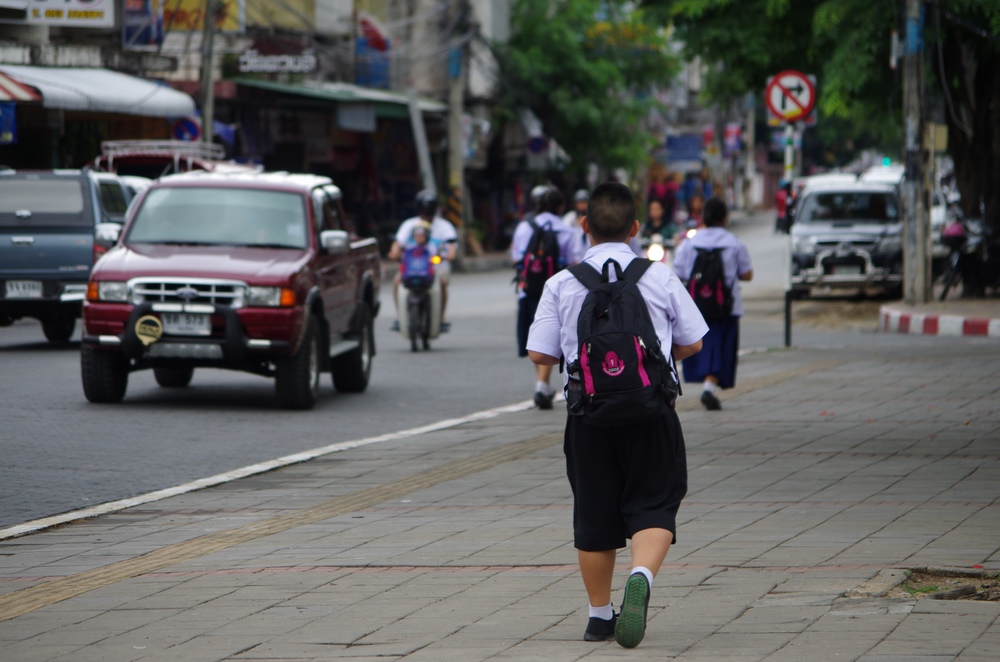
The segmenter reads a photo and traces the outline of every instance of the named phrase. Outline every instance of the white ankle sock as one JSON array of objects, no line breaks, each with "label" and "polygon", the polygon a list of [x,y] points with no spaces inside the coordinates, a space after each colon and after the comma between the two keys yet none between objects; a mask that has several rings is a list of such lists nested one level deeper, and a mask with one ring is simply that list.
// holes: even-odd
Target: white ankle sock
[{"label": "white ankle sock", "polygon": [[603,607],[599,607],[589,606],[589,618],[598,618],[604,620],[611,620],[613,617],[613,602]]},{"label": "white ankle sock", "polygon": [[711,393],[715,394],[718,388],[717,384],[706,379],[703,384],[703,390]]},{"label": "white ankle sock", "polygon": [[537,381],[536,384],[536,392],[539,392],[546,396],[554,395],[554,389],[549,383],[541,381]]},{"label": "white ankle sock", "polygon": [[630,575],[638,573],[644,575],[647,580],[650,587],[652,587],[653,581],[653,574],[648,568],[641,566],[637,566],[631,569]]}]

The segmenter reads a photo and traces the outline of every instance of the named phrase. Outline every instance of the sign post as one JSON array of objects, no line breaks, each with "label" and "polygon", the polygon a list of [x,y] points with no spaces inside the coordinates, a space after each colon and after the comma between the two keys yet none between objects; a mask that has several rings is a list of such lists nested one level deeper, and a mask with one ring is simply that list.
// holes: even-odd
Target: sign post
[{"label": "sign post", "polygon": [[[793,179],[795,159],[794,149],[795,123],[805,121],[810,115],[815,105],[816,97],[815,78],[794,70],[785,70],[770,78],[767,83],[765,94],[765,101],[771,117],[785,124],[784,145],[784,179],[789,182]],[[788,348],[791,344],[791,303],[793,296],[791,285],[791,234],[789,230],[787,241],[787,263],[785,289],[784,324],[785,330],[784,344]]]}]

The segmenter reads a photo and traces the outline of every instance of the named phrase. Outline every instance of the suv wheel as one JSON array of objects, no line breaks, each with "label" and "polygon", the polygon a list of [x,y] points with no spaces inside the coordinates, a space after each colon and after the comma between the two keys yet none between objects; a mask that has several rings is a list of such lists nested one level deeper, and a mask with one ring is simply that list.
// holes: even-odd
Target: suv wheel
[{"label": "suv wheel", "polygon": [[81,372],[84,394],[88,401],[95,403],[117,403],[123,399],[127,388],[128,378],[128,362],[124,355],[118,352],[101,351],[84,344],[81,348]]},{"label": "suv wheel", "polygon": [[358,348],[336,357],[331,360],[331,368],[333,383],[337,390],[341,392],[357,393],[362,392],[366,389],[370,379],[372,358],[374,354],[374,343],[372,319],[370,308],[367,304],[362,304],[358,310],[359,320]]},{"label": "suv wheel", "polygon": [[71,315],[62,315],[41,320],[43,332],[48,341],[54,343],[63,343],[68,341],[73,334],[76,324],[76,318]]},{"label": "suv wheel", "polygon": [[153,370],[155,380],[159,386],[167,388],[182,388],[189,385],[193,376],[194,368],[190,366],[183,367],[154,367]]},{"label": "suv wheel", "polygon": [[314,316],[310,316],[307,322],[306,334],[297,352],[290,356],[279,360],[276,365],[276,394],[282,406],[292,409],[311,409],[316,402],[319,386],[320,360],[318,324]]}]

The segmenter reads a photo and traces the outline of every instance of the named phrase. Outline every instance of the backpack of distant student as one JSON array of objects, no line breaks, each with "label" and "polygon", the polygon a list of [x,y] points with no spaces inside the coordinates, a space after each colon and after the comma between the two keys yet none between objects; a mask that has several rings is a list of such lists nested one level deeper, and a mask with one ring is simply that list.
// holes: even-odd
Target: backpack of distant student
[{"label": "backpack of distant student", "polygon": [[427,246],[412,246],[405,250],[400,261],[400,271],[402,284],[409,289],[425,289],[430,287],[434,278],[433,255]]},{"label": "backpack of distant student", "polygon": [[718,322],[726,320],[731,316],[733,307],[733,297],[730,285],[726,282],[721,248],[708,249],[704,248],[696,248],[697,254],[688,283],[688,291],[707,322]]},{"label": "backpack of distant student", "polygon": [[[601,427],[614,427],[653,419],[663,415],[673,405],[680,390],[674,366],[663,353],[645,301],[637,284],[652,262],[636,257],[623,272],[618,262],[612,259],[606,261],[600,273],[584,262],[568,269],[588,290],[577,323],[577,331],[580,344],[579,358],[568,366],[569,380],[566,390],[567,409],[571,415],[582,416],[584,422]],[[610,268],[615,268],[617,280],[609,281]]]},{"label": "backpack of distant student", "polygon": [[519,287],[530,297],[537,298],[541,296],[545,282],[561,268],[560,251],[557,232],[553,229],[551,219],[540,226],[534,219],[529,219],[533,232],[526,249],[519,271]]}]

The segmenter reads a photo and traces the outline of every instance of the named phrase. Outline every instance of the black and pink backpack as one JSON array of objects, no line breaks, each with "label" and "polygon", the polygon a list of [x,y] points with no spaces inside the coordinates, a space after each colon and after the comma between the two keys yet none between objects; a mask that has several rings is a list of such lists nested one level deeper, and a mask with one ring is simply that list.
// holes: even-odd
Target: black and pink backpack
[{"label": "black and pink backpack", "polygon": [[[652,263],[636,257],[623,272],[618,262],[612,259],[606,261],[600,273],[584,262],[568,269],[589,290],[579,315],[577,329],[580,346],[579,358],[568,366],[569,380],[566,390],[567,407],[571,415],[582,416],[586,423],[604,427],[612,427],[649,420],[663,415],[674,403],[680,389],[674,368],[662,352],[645,300],[636,284]],[[617,280],[609,281],[609,270],[614,267]]]}]

